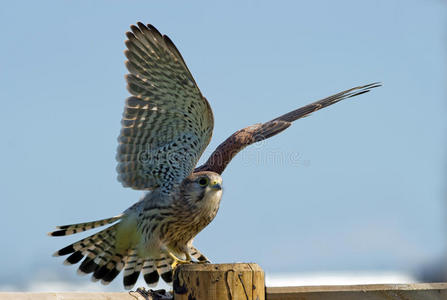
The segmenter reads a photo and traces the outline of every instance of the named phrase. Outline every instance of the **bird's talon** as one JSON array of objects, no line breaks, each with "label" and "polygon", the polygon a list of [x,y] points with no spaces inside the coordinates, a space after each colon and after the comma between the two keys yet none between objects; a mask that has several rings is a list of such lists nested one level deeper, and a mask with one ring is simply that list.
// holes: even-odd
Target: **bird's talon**
[{"label": "bird's talon", "polygon": [[172,269],[175,269],[176,266],[180,264],[187,264],[192,263],[192,261],[189,255],[187,255],[185,260],[181,259],[180,259],[174,255],[170,252],[168,252],[168,254],[171,258],[173,261],[173,263],[171,265]]},{"label": "bird's talon", "polygon": [[184,260],[174,259],[174,261],[171,265],[172,269],[175,269],[178,265],[183,264],[189,264],[193,262],[191,261]]}]

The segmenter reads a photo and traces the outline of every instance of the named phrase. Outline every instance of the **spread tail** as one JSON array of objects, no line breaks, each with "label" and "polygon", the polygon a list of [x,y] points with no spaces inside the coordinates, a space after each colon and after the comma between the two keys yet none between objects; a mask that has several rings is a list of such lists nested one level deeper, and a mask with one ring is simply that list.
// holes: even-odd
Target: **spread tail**
[{"label": "spread tail", "polygon": [[[108,285],[124,268],[123,283],[125,288],[130,289],[134,286],[141,272],[146,283],[150,286],[156,286],[160,277],[167,283],[172,282],[172,259],[167,255],[162,253],[159,257],[139,257],[136,248],[118,251],[116,246],[117,238],[117,231],[121,223],[118,222],[105,229],[69,245],[55,252],[52,256],[62,256],[69,255],[64,262],[65,265],[73,265],[81,262],[77,271],[79,275],[84,275],[92,273],[91,281],[97,281],[101,280],[101,284]],[[90,222],[62,226],[58,226],[57,230],[49,233],[50,236],[63,236],[81,232],[113,223],[122,219],[122,214],[111,218]]]}]

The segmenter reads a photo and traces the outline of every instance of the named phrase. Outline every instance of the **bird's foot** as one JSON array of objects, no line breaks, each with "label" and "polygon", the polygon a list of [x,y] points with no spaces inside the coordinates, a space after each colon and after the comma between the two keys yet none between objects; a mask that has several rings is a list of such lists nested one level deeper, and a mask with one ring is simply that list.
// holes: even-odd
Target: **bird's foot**
[{"label": "bird's foot", "polygon": [[173,295],[165,290],[164,289],[156,290],[151,290],[153,289],[147,290],[143,287],[139,287],[136,291],[130,291],[129,294],[138,300],[140,298],[139,297],[132,294],[132,293],[136,293],[142,297],[146,300],[173,300]]},{"label": "bird's foot", "polygon": [[168,252],[169,256],[172,258],[173,262],[171,265],[172,269],[174,269],[180,264],[187,264],[192,263],[191,257],[188,254],[185,260],[181,259],[180,259],[170,252]]}]

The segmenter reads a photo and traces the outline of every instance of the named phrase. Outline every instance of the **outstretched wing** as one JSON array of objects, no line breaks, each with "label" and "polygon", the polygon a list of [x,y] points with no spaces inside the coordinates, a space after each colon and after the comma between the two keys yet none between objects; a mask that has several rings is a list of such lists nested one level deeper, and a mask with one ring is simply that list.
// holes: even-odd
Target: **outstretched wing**
[{"label": "outstretched wing", "polygon": [[128,49],[124,52],[127,58],[126,66],[130,73],[126,78],[129,92],[133,95],[126,100],[117,154],[118,167],[117,165],[118,179],[125,187],[151,190],[160,186],[163,192],[168,193],[173,186],[179,183],[192,172],[200,156],[208,144],[212,134],[213,124],[213,118],[212,111],[207,101],[202,95],[177,48],[166,35],[161,35],[155,27],[138,23],[138,27],[131,25],[131,32],[126,33],[128,39],[125,43]]},{"label": "outstretched wing", "polygon": [[289,127],[293,121],[306,116],[316,111],[345,99],[353,97],[368,92],[372,89],[381,86],[380,82],[366,85],[355,87],[328,97],[305,106],[285,114],[268,122],[247,127],[238,131],[233,134],[217,147],[215,151],[211,155],[205,164],[195,169],[195,172],[204,171],[211,171],[222,174],[227,165],[236,154],[250,144],[266,139],[279,133]]}]

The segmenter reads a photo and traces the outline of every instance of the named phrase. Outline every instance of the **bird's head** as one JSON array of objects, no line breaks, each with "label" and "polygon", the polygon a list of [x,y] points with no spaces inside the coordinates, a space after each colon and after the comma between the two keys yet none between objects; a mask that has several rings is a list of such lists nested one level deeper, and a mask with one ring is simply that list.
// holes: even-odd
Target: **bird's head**
[{"label": "bird's head", "polygon": [[222,179],[220,175],[213,172],[205,171],[191,174],[185,181],[184,184],[185,192],[191,197],[190,199],[200,202],[214,200],[220,201],[222,193]]}]

